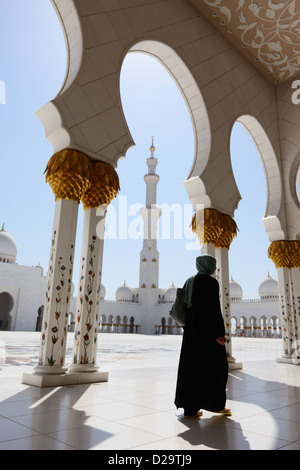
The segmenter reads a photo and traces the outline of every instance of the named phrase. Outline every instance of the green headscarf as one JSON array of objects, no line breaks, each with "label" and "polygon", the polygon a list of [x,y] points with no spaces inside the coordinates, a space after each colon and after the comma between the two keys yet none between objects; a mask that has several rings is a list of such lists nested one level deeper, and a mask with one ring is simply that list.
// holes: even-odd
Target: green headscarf
[{"label": "green headscarf", "polygon": [[[206,254],[207,255],[202,255],[196,258],[196,267],[199,274],[212,275],[216,268],[216,260],[213,256]],[[187,280],[185,287],[185,297],[184,301],[189,309],[192,305],[192,297],[195,277],[195,275]]]}]

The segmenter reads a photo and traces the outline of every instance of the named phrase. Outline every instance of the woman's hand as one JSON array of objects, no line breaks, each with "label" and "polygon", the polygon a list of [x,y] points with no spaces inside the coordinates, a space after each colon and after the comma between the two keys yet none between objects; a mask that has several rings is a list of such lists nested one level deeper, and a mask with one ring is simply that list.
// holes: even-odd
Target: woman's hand
[{"label": "woman's hand", "polygon": [[227,341],[225,335],[224,337],[220,337],[215,340],[222,346],[224,346]]}]

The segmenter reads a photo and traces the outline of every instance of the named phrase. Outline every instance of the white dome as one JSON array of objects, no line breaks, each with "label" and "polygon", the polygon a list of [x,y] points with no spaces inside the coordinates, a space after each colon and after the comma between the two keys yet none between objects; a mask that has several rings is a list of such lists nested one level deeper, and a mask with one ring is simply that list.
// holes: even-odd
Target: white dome
[{"label": "white dome", "polygon": [[106,294],[106,290],[103,284],[101,284],[100,293],[100,299],[104,299]]},{"label": "white dome", "polygon": [[279,297],[278,290],[278,282],[268,274],[268,276],[260,283],[259,288],[259,295],[261,299],[272,298],[277,298]]},{"label": "white dome", "polygon": [[165,302],[174,302],[176,297],[177,288],[173,285],[175,284],[173,282],[172,285],[166,290],[164,294],[164,298]]},{"label": "white dome", "polygon": [[124,284],[117,289],[116,294],[116,300],[120,302],[132,302],[133,298],[133,293],[130,287],[126,285],[126,282],[124,282]]},{"label": "white dome", "polygon": [[235,281],[234,281],[232,277],[231,278],[229,287],[230,289],[230,299],[233,300],[242,300],[243,296],[243,291],[241,286]]},{"label": "white dome", "polygon": [[0,233],[0,261],[5,262],[13,263],[16,261],[17,255],[17,245],[13,237],[8,233],[4,230],[4,224]]}]

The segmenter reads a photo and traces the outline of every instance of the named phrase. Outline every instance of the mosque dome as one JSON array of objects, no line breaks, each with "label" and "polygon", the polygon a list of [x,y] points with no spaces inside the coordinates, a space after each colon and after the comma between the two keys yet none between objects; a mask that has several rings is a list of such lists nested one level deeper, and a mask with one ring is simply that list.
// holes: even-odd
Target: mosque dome
[{"label": "mosque dome", "polygon": [[4,230],[4,223],[2,229],[0,232],[0,262],[13,263],[15,263],[17,256],[17,245],[14,239],[9,233]]},{"label": "mosque dome", "polygon": [[231,278],[229,287],[230,289],[230,299],[233,300],[242,300],[243,296],[243,291],[241,286],[235,281],[234,281],[232,277]]},{"label": "mosque dome", "polygon": [[106,294],[106,290],[103,284],[101,284],[100,293],[100,299],[104,299]]},{"label": "mosque dome", "polygon": [[174,285],[174,283],[172,283],[172,285],[167,289],[166,290],[164,294],[164,301],[167,302],[171,302],[173,303],[175,301],[177,289]]},{"label": "mosque dome", "polygon": [[125,281],[124,280],[124,284],[117,289],[116,294],[116,301],[121,302],[132,302],[133,300],[133,293],[130,287],[128,286],[127,285]]},{"label": "mosque dome", "polygon": [[261,299],[279,298],[278,289],[278,283],[275,279],[271,277],[269,273],[268,272],[268,276],[260,283],[259,288],[259,295]]}]

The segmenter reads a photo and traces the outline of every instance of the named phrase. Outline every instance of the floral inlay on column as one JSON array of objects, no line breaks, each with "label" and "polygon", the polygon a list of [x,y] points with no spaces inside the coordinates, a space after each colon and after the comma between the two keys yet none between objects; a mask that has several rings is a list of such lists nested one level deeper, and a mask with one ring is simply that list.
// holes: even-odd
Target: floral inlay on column
[{"label": "floral inlay on column", "polygon": [[[94,372],[98,370],[96,364],[100,298],[101,280],[103,249],[103,238],[96,236],[97,232],[97,227],[101,218],[104,220],[107,206],[113,198],[117,196],[119,189],[119,179],[117,174],[111,166],[105,163],[97,162],[92,165],[92,174],[89,187],[82,196],[82,201],[84,208],[84,222],[81,257],[82,262],[81,266],[78,299],[76,308],[77,312],[73,351],[73,362],[70,368],[70,372]],[[97,211],[102,207],[101,216]]]},{"label": "floral inlay on column", "polygon": [[293,354],[295,345],[298,338],[296,295],[294,291],[294,284],[292,278],[292,270],[300,268],[300,241],[296,240],[279,240],[271,243],[268,251],[269,257],[274,263],[278,271],[281,305],[282,336],[283,338],[284,354],[289,356]]},{"label": "floral inlay on column", "polygon": [[[94,263],[96,257],[94,253],[97,237],[94,235],[90,244],[89,245],[89,255],[87,261],[83,256],[82,261],[80,283],[79,291],[80,295],[80,302],[81,308],[78,312],[77,317],[77,327],[75,331],[75,341],[77,341],[77,354],[74,354],[73,360],[74,364],[78,363],[83,364],[95,363],[95,358],[90,359],[88,350],[91,340],[91,331],[93,328],[94,336],[93,342],[97,342],[97,336],[98,328],[97,328],[99,316],[97,313],[93,319],[95,277],[96,275]],[[80,335],[83,335],[84,354],[81,354],[79,361],[77,356],[79,348],[79,339]],[[84,308],[86,319],[84,325],[85,330],[80,332],[81,318]],[[83,292],[85,276],[84,276],[86,261],[88,262],[88,267],[86,287],[86,291],[84,294]],[[99,302],[96,301],[96,307]]]}]

